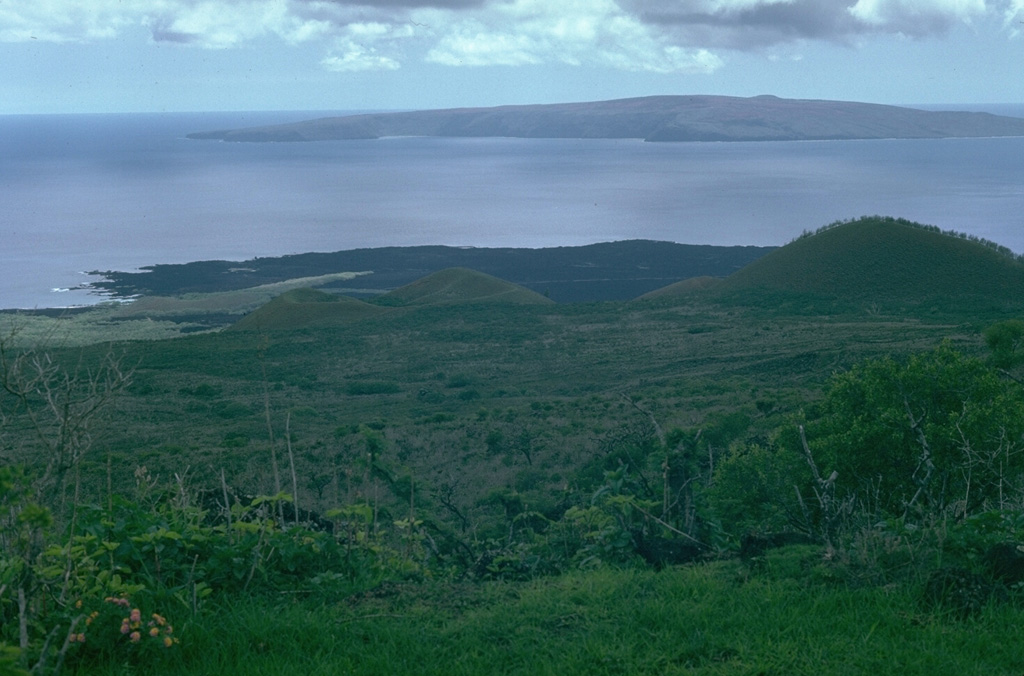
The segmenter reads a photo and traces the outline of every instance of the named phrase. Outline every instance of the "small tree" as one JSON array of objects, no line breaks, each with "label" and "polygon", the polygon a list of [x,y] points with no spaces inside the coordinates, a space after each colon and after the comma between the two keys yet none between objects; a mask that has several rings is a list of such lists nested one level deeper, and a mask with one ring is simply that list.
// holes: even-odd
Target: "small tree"
[{"label": "small tree", "polygon": [[88,360],[83,352],[69,366],[44,349],[13,350],[9,340],[0,339],[0,437],[6,442],[10,426],[18,426],[20,443],[40,450],[31,457],[21,459],[43,468],[36,485],[37,496],[48,506],[55,506],[70,471],[79,465],[91,447],[93,426],[118,394],[131,383],[132,370],[125,367],[120,356],[110,348],[97,359]]},{"label": "small tree", "polygon": [[995,365],[1004,368],[1010,367],[1024,361],[1024,321],[1015,319],[997,323],[986,328],[983,334],[986,343],[992,352],[992,360]]}]

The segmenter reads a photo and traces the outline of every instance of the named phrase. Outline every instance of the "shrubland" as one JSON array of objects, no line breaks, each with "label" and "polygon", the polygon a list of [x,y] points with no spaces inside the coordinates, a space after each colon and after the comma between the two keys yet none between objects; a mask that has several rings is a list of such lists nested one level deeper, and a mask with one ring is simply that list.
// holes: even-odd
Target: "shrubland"
[{"label": "shrubland", "polygon": [[[82,673],[339,673],[927,673],[1015,673],[1024,659],[1016,644],[1024,566],[1024,392],[1021,385],[1020,310],[1000,301],[980,306],[971,300],[979,287],[926,304],[889,295],[772,288],[762,268],[758,284],[739,290],[703,288],[634,303],[512,304],[481,301],[382,305],[388,309],[299,325],[287,307],[237,330],[158,341],[28,350],[5,345],[3,353],[0,590],[0,673],[76,671]],[[309,293],[294,301],[333,305]]]}]

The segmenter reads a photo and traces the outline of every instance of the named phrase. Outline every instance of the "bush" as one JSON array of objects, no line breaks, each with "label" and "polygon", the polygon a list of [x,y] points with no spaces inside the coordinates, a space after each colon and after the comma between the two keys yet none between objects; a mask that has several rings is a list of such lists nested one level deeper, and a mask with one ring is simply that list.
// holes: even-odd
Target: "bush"
[{"label": "bush", "polygon": [[892,517],[908,514],[940,513],[949,507],[960,517],[1004,506],[1024,488],[1024,394],[1019,384],[1001,378],[997,372],[980,360],[963,356],[945,343],[934,350],[914,356],[902,363],[890,358],[868,361],[833,379],[821,408],[822,415],[811,428],[811,443],[822,471],[838,471],[837,491],[856,500],[861,507]]},{"label": "bush", "polygon": [[397,382],[390,381],[352,381],[346,384],[345,390],[347,394],[355,396],[382,394],[394,394],[400,392],[400,388]]}]

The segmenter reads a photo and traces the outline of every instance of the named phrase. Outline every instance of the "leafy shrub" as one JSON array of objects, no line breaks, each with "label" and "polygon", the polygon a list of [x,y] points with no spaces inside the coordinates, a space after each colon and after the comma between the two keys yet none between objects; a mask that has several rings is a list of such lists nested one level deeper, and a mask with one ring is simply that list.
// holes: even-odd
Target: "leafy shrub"
[{"label": "leafy shrub", "polygon": [[227,420],[251,417],[254,414],[252,408],[240,402],[234,401],[218,401],[211,405],[212,412],[219,417]]},{"label": "leafy shrub", "polygon": [[202,383],[194,387],[182,387],[179,391],[182,395],[191,396],[199,398],[213,398],[221,395],[223,389],[218,386],[215,386],[208,383]]},{"label": "leafy shrub", "polygon": [[225,448],[244,448],[249,444],[250,438],[245,434],[241,432],[229,432],[224,435],[221,446]]},{"label": "leafy shrub", "polygon": [[711,509],[726,531],[736,536],[752,530],[779,531],[791,528],[800,519],[794,486],[805,485],[810,475],[805,462],[794,451],[779,445],[764,446],[756,444],[746,444],[735,447],[716,465],[714,480],[707,493]]},{"label": "leafy shrub", "polygon": [[400,392],[400,388],[397,382],[389,381],[383,381],[376,380],[372,381],[351,381],[346,384],[345,389],[346,393],[353,396],[371,395],[378,394],[394,394]]},{"label": "leafy shrub", "polygon": [[934,350],[912,356],[906,363],[887,358],[865,362],[834,378],[824,400],[812,443],[822,466],[838,471],[838,487],[865,507],[879,510],[884,515],[899,516],[913,510],[937,513],[949,507],[961,515],[970,515],[990,508],[1007,506],[1006,500],[1024,489],[1024,395],[1019,384],[1004,379],[981,360],[965,357],[945,343]]},{"label": "leafy shrub", "polygon": [[449,376],[445,385],[448,388],[452,388],[452,389],[465,387],[474,384],[475,380],[471,375],[464,373],[459,373]]},{"label": "leafy shrub", "polygon": [[1024,355],[1024,321],[1017,319],[1013,319],[1000,322],[987,327],[983,333],[985,341],[992,353],[991,357],[994,364],[1000,367],[1008,367],[1019,363]]}]

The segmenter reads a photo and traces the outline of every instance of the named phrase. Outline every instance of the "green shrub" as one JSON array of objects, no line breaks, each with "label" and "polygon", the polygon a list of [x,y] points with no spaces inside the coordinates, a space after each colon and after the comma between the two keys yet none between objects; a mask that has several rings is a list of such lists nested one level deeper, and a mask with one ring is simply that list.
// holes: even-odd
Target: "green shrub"
[{"label": "green shrub", "polygon": [[913,355],[905,363],[889,358],[864,362],[833,379],[821,408],[821,417],[809,429],[813,431],[811,444],[823,473],[836,470],[840,492],[885,515],[898,516],[923,510],[936,515],[948,507],[965,516],[1003,505],[1024,489],[1024,393],[1020,385],[1003,377],[979,359],[964,356],[945,344],[931,351]]},{"label": "green shrub", "polygon": [[353,396],[357,396],[381,394],[394,394],[401,391],[398,383],[391,381],[383,381],[375,380],[373,381],[351,381],[346,384],[345,389],[346,393]]}]

